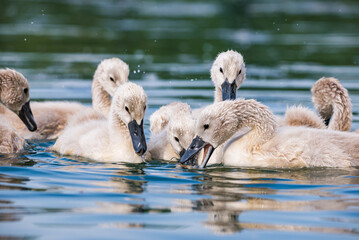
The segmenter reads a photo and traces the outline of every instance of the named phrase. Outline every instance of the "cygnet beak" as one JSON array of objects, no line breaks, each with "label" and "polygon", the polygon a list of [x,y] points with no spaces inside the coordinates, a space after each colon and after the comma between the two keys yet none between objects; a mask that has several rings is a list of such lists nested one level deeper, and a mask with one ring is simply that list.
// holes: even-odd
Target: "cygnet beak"
[{"label": "cygnet beak", "polygon": [[142,120],[140,125],[139,126],[135,120],[132,120],[128,125],[132,141],[133,147],[137,155],[138,154],[140,156],[144,154],[146,152],[147,148],[144,131],[143,128],[143,120]]},{"label": "cygnet beak", "polygon": [[179,154],[180,157],[182,157],[186,151],[186,149],[182,149]]},{"label": "cygnet beak", "polygon": [[19,112],[18,117],[19,115],[19,117],[30,131],[35,131],[37,128],[36,122],[34,120],[32,112],[30,106],[30,101],[29,101],[24,104]]},{"label": "cygnet beak", "polygon": [[235,81],[234,80],[232,84],[229,83],[228,79],[227,79],[222,83],[221,88],[222,86],[222,97],[223,101],[228,100],[235,100],[236,98],[236,94],[237,86]]},{"label": "cygnet beak", "polygon": [[205,168],[214,150],[213,146],[211,144],[207,143],[204,141],[198,136],[196,136],[186,151],[181,158],[180,161],[181,164],[184,164],[189,161],[193,165],[195,164],[195,160],[194,162],[195,157],[203,147],[204,149],[204,157],[201,165],[200,168]]}]

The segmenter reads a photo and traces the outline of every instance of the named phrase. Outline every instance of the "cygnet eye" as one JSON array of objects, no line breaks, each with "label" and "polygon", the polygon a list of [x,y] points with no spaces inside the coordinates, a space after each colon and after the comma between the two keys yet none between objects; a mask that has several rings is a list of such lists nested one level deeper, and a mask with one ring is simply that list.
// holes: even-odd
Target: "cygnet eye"
[{"label": "cygnet eye", "polygon": [[110,79],[113,83],[114,82],[114,78],[112,77],[110,77]]},{"label": "cygnet eye", "polygon": [[127,106],[125,106],[125,110],[129,113],[129,110]]},{"label": "cygnet eye", "polygon": [[242,71],[242,68],[238,73],[238,75],[240,75]]},{"label": "cygnet eye", "polygon": [[145,104],[144,108],[144,112],[146,110],[147,106]]},{"label": "cygnet eye", "polygon": [[179,139],[176,137],[174,137],[175,141],[179,142]]},{"label": "cygnet eye", "polygon": [[28,88],[25,88],[24,91],[25,94],[28,94]]},{"label": "cygnet eye", "polygon": [[204,124],[203,126],[205,130],[209,128],[209,124]]},{"label": "cygnet eye", "polygon": [[223,75],[223,70],[224,69],[220,68],[220,71]]}]

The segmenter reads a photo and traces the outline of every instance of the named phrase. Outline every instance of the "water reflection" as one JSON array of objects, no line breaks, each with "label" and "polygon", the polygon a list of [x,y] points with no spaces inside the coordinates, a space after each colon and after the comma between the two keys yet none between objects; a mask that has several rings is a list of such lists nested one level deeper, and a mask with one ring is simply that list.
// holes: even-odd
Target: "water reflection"
[{"label": "water reflection", "polygon": [[[209,71],[212,61],[219,52],[232,49],[242,52],[246,62],[247,79],[237,93],[240,97],[257,99],[270,107],[275,114],[282,116],[288,106],[299,103],[312,108],[310,88],[315,81],[324,75],[337,77],[349,90],[353,106],[354,120],[353,129],[359,128],[359,94],[358,41],[359,3],[351,0],[334,1],[314,0],[297,1],[233,0],[189,1],[180,0],[173,2],[159,0],[143,1],[81,0],[63,1],[3,0],[0,10],[0,66],[18,69],[30,80],[32,100],[74,100],[91,105],[91,80],[97,64],[104,58],[119,57],[129,64],[131,71],[129,78],[145,88],[149,104],[145,119],[145,134],[149,136],[148,116],[162,105],[179,100],[187,102],[195,109],[213,102],[213,85],[210,80]],[[2,224],[0,238],[38,238],[53,239],[90,238],[97,239],[125,237],[141,239],[148,234],[160,238],[217,238],[216,234],[226,234],[234,237],[287,239],[304,237],[334,239],[356,238],[358,234],[358,201],[359,169],[329,169],[276,170],[224,168],[219,166],[203,170],[178,168],[172,164],[156,161],[140,165],[99,163],[88,159],[57,155],[46,150],[53,142],[35,142],[30,143],[28,151],[19,156],[0,156],[0,220]]]},{"label": "water reflection", "polygon": [[[174,211],[198,211],[207,213],[207,220],[201,223],[206,227],[210,228],[215,234],[228,234],[240,231],[244,229],[269,230],[333,233],[345,233],[358,234],[359,232],[346,226],[332,228],[328,227],[300,225],[293,225],[289,223],[279,224],[269,224],[260,220],[255,223],[241,222],[241,215],[253,212],[298,212],[311,214],[315,211],[343,211],[355,209],[359,206],[359,199],[357,195],[348,196],[345,192],[341,193],[344,189],[353,190],[353,185],[358,184],[358,177],[348,177],[358,175],[358,170],[334,169],[335,170],[321,169],[292,171],[280,170],[267,171],[231,169],[223,169],[223,171],[217,170],[204,171],[202,176],[194,178],[202,182],[193,188],[197,195],[203,195],[207,197],[197,200],[189,200],[181,199],[173,202],[181,206]],[[349,221],[356,225],[356,220],[344,217],[334,221],[344,223]],[[194,194],[190,192],[186,194]]]}]

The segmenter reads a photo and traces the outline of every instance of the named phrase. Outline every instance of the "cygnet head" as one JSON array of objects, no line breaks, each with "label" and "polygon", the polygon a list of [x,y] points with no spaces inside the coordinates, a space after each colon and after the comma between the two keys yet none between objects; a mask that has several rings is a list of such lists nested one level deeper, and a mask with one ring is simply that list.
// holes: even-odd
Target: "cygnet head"
[{"label": "cygnet head", "polygon": [[222,93],[222,101],[229,99],[233,100],[236,99],[236,91],[244,81],[246,76],[246,71],[245,64],[243,58],[241,54],[237,52],[232,50],[228,50],[228,51],[220,53],[215,60],[212,66],[211,71],[211,78],[216,88],[221,89]]},{"label": "cygnet head", "polygon": [[172,147],[179,156],[182,157],[185,151],[189,146],[191,142],[194,137],[195,131],[195,120],[192,119],[191,114],[190,112],[187,113],[179,114],[171,118],[168,125],[167,132],[167,139],[171,145]]},{"label": "cygnet head", "polygon": [[111,106],[111,114],[116,118],[120,120],[125,123],[129,130],[131,136],[133,147],[135,151],[139,156],[145,153],[147,149],[145,137],[143,128],[143,124],[146,108],[147,97],[142,87],[134,83],[128,82],[120,86],[116,91],[113,98]]},{"label": "cygnet head", "polygon": [[6,106],[9,109],[19,116],[19,117],[24,123],[30,131],[34,131],[38,128],[34,120],[30,106],[30,100],[29,87],[27,79],[20,73],[14,70],[6,68],[8,69],[0,69],[0,102]]},{"label": "cygnet head", "polygon": [[236,116],[231,109],[233,101],[224,101],[210,105],[203,109],[201,113],[196,122],[195,133],[195,137],[187,150],[181,159],[181,163],[184,163],[191,159],[193,159],[201,149],[204,149],[203,157],[204,156],[201,167],[205,167],[213,152],[218,146],[222,144],[227,140],[233,135],[235,129],[237,129],[238,121]]},{"label": "cygnet head", "polygon": [[111,59],[106,59],[104,60],[99,64],[95,73],[95,77],[97,78],[101,85],[105,90],[108,94],[109,93],[112,97],[118,86],[128,81],[129,71],[129,66],[124,62],[118,58],[109,58]]}]

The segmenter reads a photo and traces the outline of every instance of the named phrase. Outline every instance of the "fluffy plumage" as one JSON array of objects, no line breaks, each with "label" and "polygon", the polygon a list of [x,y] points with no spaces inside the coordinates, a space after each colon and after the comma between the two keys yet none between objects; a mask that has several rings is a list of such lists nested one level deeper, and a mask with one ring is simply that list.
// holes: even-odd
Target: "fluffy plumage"
[{"label": "fluffy plumage", "polygon": [[219,53],[212,65],[210,72],[212,81],[215,87],[215,92],[214,94],[215,98],[215,102],[223,101],[222,96],[222,87],[223,82],[227,79],[229,83],[237,82],[236,83],[237,90],[244,81],[246,77],[246,69],[243,57],[238,51],[228,50],[229,51]]},{"label": "fluffy plumage", "polygon": [[108,120],[104,119],[92,119],[81,124],[72,124],[67,127],[51,149],[64,155],[73,155],[85,157],[100,161],[125,162],[140,163],[143,159],[134,151],[128,126],[131,121],[136,121],[139,126],[143,120],[145,112],[147,97],[141,86],[128,82],[120,86],[116,91],[112,101],[110,112]]},{"label": "fluffy plumage", "polygon": [[129,66],[124,62],[118,58],[110,58],[102,61],[98,66],[96,70],[93,78],[92,89],[92,98],[93,108],[100,113],[106,117],[107,117],[110,111],[111,103],[111,97],[119,86],[128,81],[129,71]]},{"label": "fluffy plumage", "polygon": [[229,139],[239,130],[248,127],[251,129],[249,132],[236,138],[230,140],[224,151],[223,160],[225,165],[249,167],[281,167],[285,168],[300,167],[347,167],[359,165],[359,135],[352,133],[301,127],[283,127],[279,128],[274,116],[266,106],[254,100],[247,100],[239,99],[234,101],[226,101],[210,105],[203,110],[196,124],[196,135],[215,148],[222,144]]},{"label": "fluffy plumage", "polygon": [[[99,119],[103,116],[107,117],[109,113],[111,102],[111,97],[114,93],[117,87],[128,81],[129,70],[128,65],[118,58],[104,59],[98,66],[95,72],[92,85],[93,107],[98,113],[97,115],[91,108],[75,102],[51,102],[47,101],[43,102],[35,102],[31,103],[31,107],[34,114],[34,118],[38,125],[38,129],[34,132],[30,132],[13,113],[0,106],[0,110],[9,121],[20,136],[26,139],[56,139],[62,132],[64,128],[73,117],[78,114],[84,114],[84,117],[76,116],[77,120],[89,118],[90,115],[95,119]],[[87,112],[92,112],[91,114]]]},{"label": "fluffy plumage", "polygon": [[[151,115],[150,119],[151,139],[149,143],[149,154],[147,158],[170,160],[179,158],[179,153],[188,147],[194,135],[194,121],[203,109],[195,109],[191,114],[191,109],[186,103],[175,102],[170,104],[163,106]],[[214,83],[215,89],[214,97],[216,102],[222,101],[222,84],[226,79],[230,84],[234,82],[236,83],[236,88],[238,89],[245,79],[246,75],[245,63],[241,54],[232,50],[227,50],[229,51],[219,53],[212,65],[210,72],[212,81]],[[219,159],[218,151],[217,150],[211,159]],[[179,141],[174,140],[176,136]]]},{"label": "fluffy plumage", "polygon": [[188,147],[194,135],[194,119],[192,119],[190,106],[185,103],[176,102],[169,104],[161,107],[161,108],[151,115],[150,119],[151,131],[151,138],[149,142],[149,154],[146,158],[169,160],[177,160],[180,156],[180,152]]},{"label": "fluffy plumage", "polygon": [[304,126],[314,128],[322,129],[326,129],[327,128],[325,124],[324,125],[324,120],[321,118],[314,112],[310,109],[302,106],[294,106],[287,108],[284,118],[284,123],[281,125],[290,126]]},{"label": "fluffy plumage", "polygon": [[[309,109],[301,106],[295,107],[296,106],[291,107],[286,111],[283,125],[290,126],[304,126],[321,129],[326,129],[344,131],[350,131],[352,122],[351,103],[348,92],[341,84],[338,79],[323,77],[316,81],[311,90],[312,94],[312,100],[316,109],[319,113],[319,116]],[[326,122],[328,126],[325,125]]]},{"label": "fluffy plumage", "polygon": [[[5,109],[10,112],[17,118],[19,117],[14,114],[19,114],[20,111],[23,105],[30,100],[29,91],[29,86],[26,78],[20,73],[14,70],[6,68],[8,69],[0,69],[0,105],[2,109],[0,112],[0,153],[17,153],[23,150],[26,143],[23,138],[18,135],[3,115]],[[24,124],[20,120],[19,121],[23,126]]]},{"label": "fluffy plumage", "polygon": [[312,100],[316,109],[319,113],[322,118],[327,122],[329,122],[328,129],[334,130],[345,131],[350,131],[352,122],[352,118],[351,101],[347,90],[341,84],[338,79],[334,78],[330,78],[322,77],[313,86],[311,90],[312,94]]}]

